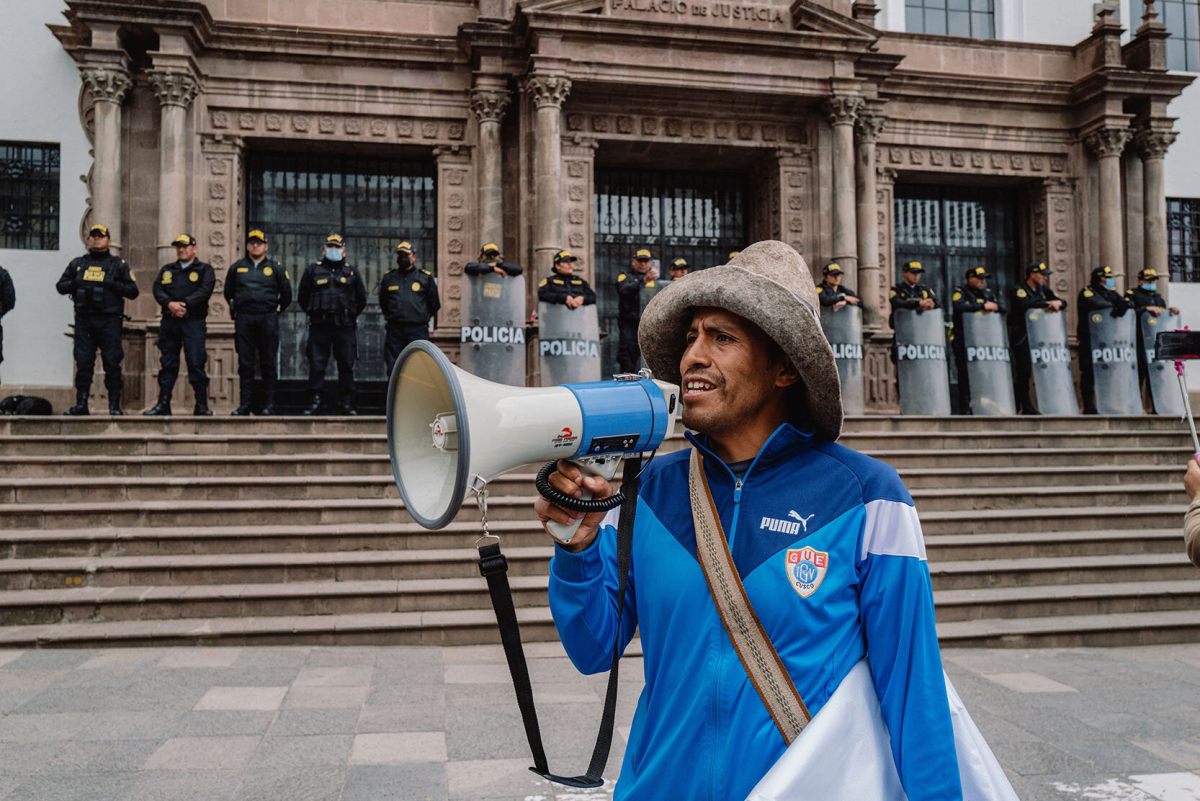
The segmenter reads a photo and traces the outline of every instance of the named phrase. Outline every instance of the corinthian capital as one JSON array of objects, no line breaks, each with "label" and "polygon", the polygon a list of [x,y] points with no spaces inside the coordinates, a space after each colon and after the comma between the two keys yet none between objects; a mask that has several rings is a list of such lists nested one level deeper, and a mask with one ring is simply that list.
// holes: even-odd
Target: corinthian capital
[{"label": "corinthian capital", "polygon": [[1143,159],[1163,158],[1169,148],[1177,138],[1177,133],[1169,130],[1160,130],[1142,129],[1134,136],[1134,144]]},{"label": "corinthian capital", "polygon": [[572,85],[570,79],[560,76],[535,74],[529,76],[525,83],[526,91],[531,94],[538,108],[550,106],[560,108],[568,95]]},{"label": "corinthian capital", "polygon": [[470,106],[479,122],[499,122],[503,119],[511,100],[511,95],[507,90],[487,89],[472,89],[470,99]]},{"label": "corinthian capital", "polygon": [[147,76],[155,93],[160,105],[174,105],[187,108],[196,96],[199,90],[199,86],[195,78],[189,71],[168,68],[150,69]]},{"label": "corinthian capital", "polygon": [[1086,147],[1098,158],[1110,156],[1118,156],[1123,152],[1125,147],[1133,136],[1133,132],[1127,128],[1103,128],[1089,135],[1083,140]]},{"label": "corinthian capital", "polygon": [[831,96],[824,101],[823,110],[827,116],[831,125],[853,125],[865,106],[864,98],[857,96]]},{"label": "corinthian capital", "polygon": [[878,115],[860,114],[855,122],[855,131],[857,140],[861,143],[875,143],[879,138],[886,123],[886,117]]},{"label": "corinthian capital", "polygon": [[104,66],[81,66],[80,71],[83,82],[95,103],[103,101],[121,104],[132,85],[131,77],[127,69],[119,66],[108,65]]}]

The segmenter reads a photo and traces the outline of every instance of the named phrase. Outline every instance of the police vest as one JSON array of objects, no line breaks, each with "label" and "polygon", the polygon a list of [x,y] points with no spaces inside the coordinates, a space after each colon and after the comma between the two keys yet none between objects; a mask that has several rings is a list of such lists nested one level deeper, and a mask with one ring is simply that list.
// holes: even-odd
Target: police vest
[{"label": "police vest", "polygon": [[315,322],[332,322],[338,325],[353,325],[357,316],[355,289],[359,280],[355,269],[348,265],[333,269],[323,261],[310,265],[308,269],[312,292],[305,310]]},{"label": "police vest", "polygon": [[75,285],[73,295],[75,313],[114,315],[123,314],[125,298],[114,288],[114,283],[120,281],[133,282],[127,263],[123,259],[110,253],[98,254],[90,253],[74,260],[71,264],[75,269]]},{"label": "police vest", "polygon": [[234,264],[232,270],[235,287],[233,297],[234,312],[258,314],[276,312],[280,303],[279,281],[288,279],[286,271],[271,259],[264,259],[256,264],[251,259],[242,259]]}]

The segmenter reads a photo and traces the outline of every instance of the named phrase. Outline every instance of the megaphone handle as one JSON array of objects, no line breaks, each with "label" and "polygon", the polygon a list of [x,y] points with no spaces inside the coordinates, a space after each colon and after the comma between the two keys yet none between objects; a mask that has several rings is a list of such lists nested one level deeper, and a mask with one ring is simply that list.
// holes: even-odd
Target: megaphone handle
[{"label": "megaphone handle", "polygon": [[[546,526],[549,532],[557,539],[565,544],[569,543],[576,533],[582,522],[582,518],[574,521],[570,524],[565,525],[553,520],[548,520]],[[589,500],[593,497],[593,493],[583,488],[581,496],[583,500]]]},{"label": "megaphone handle", "polygon": [[[583,477],[600,477],[610,482],[615,475],[618,465],[623,461],[619,458],[608,458],[586,459],[579,461],[568,461],[579,469]],[[549,519],[546,525],[547,529],[555,538],[564,543],[569,543],[577,531],[582,521],[582,518],[565,525]],[[581,500],[590,500],[593,496],[593,492],[581,487]]]}]

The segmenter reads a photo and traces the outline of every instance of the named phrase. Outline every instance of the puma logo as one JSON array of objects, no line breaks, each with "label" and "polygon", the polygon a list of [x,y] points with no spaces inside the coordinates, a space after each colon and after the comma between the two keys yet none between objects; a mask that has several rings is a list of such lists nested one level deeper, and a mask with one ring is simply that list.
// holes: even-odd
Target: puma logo
[{"label": "puma logo", "polygon": [[807,522],[813,518],[816,514],[811,514],[807,517],[802,517],[795,511],[789,511],[789,516],[801,522],[804,528],[805,532],[807,532]]},{"label": "puma logo", "polygon": [[792,509],[787,515],[797,522],[766,517],[761,518],[760,529],[770,530],[770,531],[794,535],[800,534],[802,529],[805,534],[807,533],[807,524],[815,515],[814,513],[804,518]]}]

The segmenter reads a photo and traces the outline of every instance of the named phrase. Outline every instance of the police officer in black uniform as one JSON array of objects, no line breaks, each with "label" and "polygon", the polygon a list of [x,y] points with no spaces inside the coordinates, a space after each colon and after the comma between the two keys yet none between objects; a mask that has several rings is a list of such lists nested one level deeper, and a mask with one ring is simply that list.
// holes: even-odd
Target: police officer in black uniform
[{"label": "police officer in black uniform", "polygon": [[538,298],[540,302],[565,305],[572,309],[585,305],[595,304],[596,298],[594,291],[584,279],[573,274],[577,258],[568,251],[562,250],[555,254],[553,261],[554,274],[539,283]]},{"label": "police officer in black uniform", "polygon": [[648,283],[658,279],[658,270],[652,267],[652,258],[649,249],[638,249],[631,262],[632,269],[630,273],[621,273],[616,282],[618,297],[618,322],[619,332],[618,361],[620,373],[636,373],[641,356],[637,335],[641,312],[641,291]]},{"label": "police officer in black uniform", "polygon": [[73,296],[75,312],[74,358],[76,363],[76,404],[65,411],[66,415],[85,415],[89,413],[88,398],[94,372],[95,352],[99,348],[104,369],[110,414],[121,415],[120,395],[123,388],[122,363],[123,358],[122,323],[125,299],[136,299],[139,291],[129,267],[124,260],[109,252],[110,234],[105,225],[93,225],[89,231],[87,254],[71,261],[55,286],[60,294]]},{"label": "police officer in black uniform", "polygon": [[1013,290],[1012,311],[1007,318],[1010,346],[1013,362],[1014,391],[1018,414],[1033,415],[1040,414],[1034,409],[1029,393],[1032,366],[1025,315],[1032,308],[1044,308],[1051,312],[1063,312],[1067,307],[1067,302],[1061,299],[1046,285],[1051,272],[1045,263],[1032,263],[1027,267],[1025,280]]},{"label": "police officer in black uniform", "polygon": [[668,269],[671,281],[677,280],[689,274],[691,268],[689,263],[683,258],[677,258],[671,264]]},{"label": "police officer in black uniform", "polygon": [[155,279],[152,291],[162,310],[158,347],[161,353],[158,379],[159,397],[156,405],[143,413],[148,416],[171,415],[171,396],[179,371],[181,346],[187,362],[188,378],[195,396],[194,415],[212,415],[207,403],[208,377],[204,369],[207,359],[206,342],[206,320],[209,302],[215,286],[215,273],[212,266],[196,259],[196,240],[188,234],[180,234],[172,243],[176,250],[177,260],[162,267]]},{"label": "police officer in black uniform", "polygon": [[[895,328],[895,310],[906,309],[914,310],[919,314],[939,308],[939,304],[935,291],[920,284],[924,269],[920,262],[912,261],[905,264],[901,269],[903,280],[893,286],[889,293],[890,314],[888,322],[890,328]],[[889,355],[893,364],[898,363],[896,344],[894,341]],[[896,386],[897,398],[899,399],[900,383],[898,380]]]},{"label": "police officer in black uniform", "polygon": [[385,342],[384,355],[388,378],[402,350],[413,341],[429,339],[429,324],[440,308],[440,299],[436,280],[430,271],[416,268],[416,255],[410,242],[404,241],[397,246],[397,267],[385,273],[381,280],[379,295],[380,310],[385,320]]},{"label": "police officer in black uniform", "polygon": [[817,285],[819,302],[821,306],[834,307],[836,312],[848,304],[856,306],[860,305],[861,299],[854,291],[841,285],[844,272],[837,263],[829,262],[823,269],[823,281]]},{"label": "police officer in black uniform", "polygon": [[250,415],[253,408],[253,383],[256,361],[264,384],[265,396],[260,415],[275,415],[277,376],[277,361],[279,342],[278,317],[292,302],[292,291],[288,271],[266,256],[269,245],[262,230],[251,230],[247,236],[246,256],[232,265],[226,275],[223,292],[235,323],[235,347],[237,352],[240,393],[239,406],[231,413],[236,416]]},{"label": "police officer in black uniform", "polygon": [[1127,291],[1125,297],[1132,305],[1137,315],[1136,322],[1138,345],[1139,385],[1143,387],[1148,377],[1148,365],[1146,361],[1146,350],[1153,347],[1152,343],[1148,345],[1143,343],[1142,338],[1141,318],[1145,313],[1155,317],[1161,316],[1168,312],[1172,315],[1178,315],[1180,310],[1176,307],[1168,307],[1165,298],[1158,290],[1158,272],[1152,268],[1145,268],[1138,273],[1138,285]]},{"label": "police officer in black uniform", "polygon": [[467,264],[463,271],[468,275],[482,275],[494,273],[504,277],[514,277],[523,274],[523,267],[519,264],[503,260],[498,245],[491,243],[482,246],[478,260]]},{"label": "police officer in black uniform", "polygon": [[[10,311],[14,308],[16,300],[15,287],[11,276],[6,269],[0,266],[0,321]],[[3,329],[0,325],[0,363],[3,363]]]},{"label": "police officer in black uniform", "polygon": [[1097,414],[1089,319],[1091,312],[1101,311],[1115,318],[1123,317],[1129,309],[1133,308],[1133,303],[1125,298],[1115,289],[1116,283],[1115,275],[1110,266],[1100,266],[1092,271],[1089,285],[1080,291],[1078,299],[1079,305],[1079,316],[1077,325],[1078,355],[1081,375],[1080,386],[1085,414]]},{"label": "police officer in black uniform", "polygon": [[302,413],[313,416],[320,410],[326,370],[331,350],[337,363],[341,414],[356,415],[353,399],[355,388],[353,371],[357,354],[356,321],[367,305],[366,289],[359,271],[345,261],[346,244],[339,234],[332,234],[326,239],[323,259],[309,266],[302,277],[298,292],[298,303],[309,316],[309,332],[307,354],[310,366],[308,388],[311,395],[311,405]]},{"label": "police officer in black uniform", "polygon": [[973,414],[967,364],[963,320],[963,315],[969,313],[1005,313],[996,294],[985,285],[990,276],[983,267],[974,267],[965,272],[965,285],[956,287],[952,295],[952,349],[956,364],[960,414]]}]

